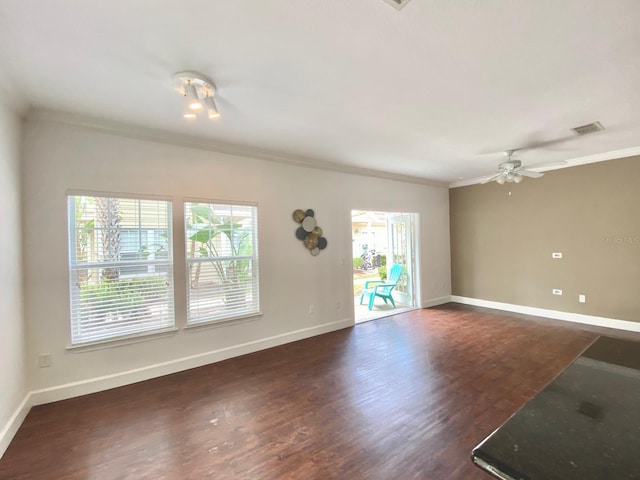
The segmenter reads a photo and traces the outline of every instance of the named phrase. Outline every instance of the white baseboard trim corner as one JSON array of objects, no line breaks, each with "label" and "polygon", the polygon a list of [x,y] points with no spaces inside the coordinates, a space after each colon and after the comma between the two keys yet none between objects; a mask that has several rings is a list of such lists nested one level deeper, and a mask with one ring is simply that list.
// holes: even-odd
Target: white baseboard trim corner
[{"label": "white baseboard trim corner", "polygon": [[27,394],[21,403],[0,431],[0,458],[2,458],[10,443],[32,407],[32,401],[31,393],[27,393]]},{"label": "white baseboard trim corner", "polygon": [[634,322],[625,320],[575,313],[559,311],[541,308],[518,305],[492,301],[460,296],[452,295],[451,302],[513,312],[559,320],[621,330],[636,332],[640,332],[640,322]]},{"label": "white baseboard trim corner", "polygon": [[241,344],[210,351],[130,370],[41,389],[30,392],[31,405],[39,405],[93,393],[134,383],[198,367],[292,342],[353,326],[353,318],[344,319],[293,331]]},{"label": "white baseboard trim corner", "polygon": [[422,304],[421,308],[427,308],[445,304],[451,302],[451,296],[447,295],[447,296],[440,297],[432,299],[424,300],[423,299]]}]

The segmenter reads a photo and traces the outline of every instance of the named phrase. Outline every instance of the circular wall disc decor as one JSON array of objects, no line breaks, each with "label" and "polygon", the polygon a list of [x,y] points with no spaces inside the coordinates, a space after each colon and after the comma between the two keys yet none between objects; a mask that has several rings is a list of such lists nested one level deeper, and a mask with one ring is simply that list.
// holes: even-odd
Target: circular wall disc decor
[{"label": "circular wall disc decor", "polygon": [[302,228],[304,227],[299,227],[296,231],[295,233],[297,238],[302,241],[304,241],[305,237],[307,236],[307,232]]},{"label": "circular wall disc decor", "polygon": [[315,218],[311,216],[308,216],[303,219],[302,224],[302,228],[307,232],[312,232],[316,226],[316,222]]},{"label": "circular wall disc decor", "polygon": [[293,212],[293,218],[297,223],[301,223],[304,219],[306,215],[304,211],[300,209],[298,209]]},{"label": "circular wall disc decor", "polygon": [[318,238],[311,235],[308,235],[304,240],[305,247],[309,249],[309,250],[313,250],[317,246],[318,242]]},{"label": "circular wall disc decor", "polygon": [[296,238],[302,241],[306,249],[314,256],[319,255],[320,251],[327,247],[327,239],[323,235],[323,230],[317,225],[317,221],[315,217],[315,213],[313,209],[301,210],[303,209],[296,209],[293,213],[292,217],[295,222],[301,225],[296,229],[295,234]]}]

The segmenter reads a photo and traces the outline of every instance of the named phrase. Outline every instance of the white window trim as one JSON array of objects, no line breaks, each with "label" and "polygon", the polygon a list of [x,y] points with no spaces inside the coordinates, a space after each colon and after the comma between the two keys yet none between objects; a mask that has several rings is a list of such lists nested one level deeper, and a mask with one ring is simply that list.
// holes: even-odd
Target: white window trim
[{"label": "white window trim", "polygon": [[195,331],[209,328],[213,328],[227,326],[231,324],[242,323],[253,321],[263,316],[263,311],[259,311],[254,313],[215,320],[209,321],[204,321],[188,324],[183,327],[183,331]]},{"label": "white window trim", "polygon": [[[175,278],[174,212],[173,198],[166,196],[113,192],[74,190],[67,190],[65,194],[67,209],[67,232],[68,240],[67,265],[69,278],[67,283],[69,287],[68,297],[70,301],[69,308],[68,336],[69,342],[65,350],[77,352],[95,350],[145,341],[162,336],[171,335],[178,331],[175,304]],[[140,201],[153,201],[166,202],[168,207],[167,218],[167,236],[169,244],[167,260],[145,261],[144,265],[169,265],[171,269],[171,295],[170,309],[172,324],[158,328],[82,342],[73,343],[73,297],[71,284],[74,270],[79,268],[79,264],[74,263],[75,255],[75,231],[72,236],[70,230],[71,224],[69,200],[78,196],[112,198]],[[102,262],[88,262],[80,267],[81,269],[96,268],[103,268],[112,264]],[[119,266],[134,265],[139,265],[141,262],[131,261],[121,261],[114,264]]]},{"label": "white window trim", "polygon": [[[252,319],[262,316],[261,305],[260,287],[259,234],[259,212],[258,203],[243,201],[184,197],[182,204],[184,253],[185,265],[185,303],[184,330],[196,330],[208,327],[221,326]],[[198,203],[212,205],[220,205],[246,207],[253,207],[255,214],[253,219],[255,226],[254,233],[254,252],[253,256],[247,257],[252,259],[255,270],[255,278],[254,291],[257,298],[257,311],[243,314],[232,314],[228,316],[209,320],[193,321],[189,322],[189,287],[190,289],[189,267],[190,263],[197,263],[191,262],[187,255],[188,251],[187,248],[186,205],[192,203]],[[238,257],[214,257],[219,261],[237,258]]]},{"label": "white window trim", "polygon": [[159,330],[155,330],[126,336],[121,336],[103,340],[78,344],[69,344],[64,348],[73,353],[77,353],[112,348],[144,342],[175,335],[180,329],[176,327]]}]

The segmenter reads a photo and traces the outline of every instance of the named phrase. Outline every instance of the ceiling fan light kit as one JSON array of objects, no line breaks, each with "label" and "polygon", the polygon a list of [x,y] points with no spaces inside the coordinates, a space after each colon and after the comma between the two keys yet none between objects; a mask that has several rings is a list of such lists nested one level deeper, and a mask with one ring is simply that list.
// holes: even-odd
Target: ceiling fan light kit
[{"label": "ceiling fan light kit", "polygon": [[480,182],[482,184],[488,183],[494,181],[499,184],[512,183],[520,183],[524,177],[538,178],[544,175],[543,173],[529,170],[522,166],[521,160],[511,159],[516,150],[507,150],[504,153],[508,160],[498,165],[499,173],[485,179]]},{"label": "ceiling fan light kit", "polygon": [[172,80],[172,85],[186,100],[186,109],[184,114],[184,118],[189,119],[193,119],[197,118],[196,113],[203,110],[203,103],[206,108],[207,115],[210,120],[217,120],[220,116],[214,97],[216,93],[216,87],[213,81],[209,78],[199,73],[191,71],[183,71],[175,74]]}]

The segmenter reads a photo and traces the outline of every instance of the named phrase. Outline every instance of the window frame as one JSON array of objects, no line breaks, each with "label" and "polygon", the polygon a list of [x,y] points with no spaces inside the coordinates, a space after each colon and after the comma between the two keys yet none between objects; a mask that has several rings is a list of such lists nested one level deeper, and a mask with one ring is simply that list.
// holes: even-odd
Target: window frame
[{"label": "window frame", "polygon": [[[240,201],[196,198],[183,198],[183,212],[185,275],[186,310],[185,315],[185,329],[190,329],[235,322],[241,320],[254,318],[262,315],[260,297],[259,252],[259,207],[257,203]],[[191,313],[191,280],[190,265],[209,262],[211,258],[216,258],[220,261],[243,260],[250,260],[252,276],[251,291],[254,307],[248,311],[237,313],[232,312],[228,315],[210,315],[206,317],[194,317],[202,319],[193,319]],[[217,257],[206,257],[199,259],[189,259],[189,242],[188,209],[192,204],[205,204],[211,206],[238,208],[251,208],[252,213],[251,217],[252,223],[251,233],[252,255],[221,255]]]},{"label": "window frame", "polygon": [[[174,241],[173,234],[173,201],[171,197],[152,195],[111,192],[68,190],[65,195],[67,207],[67,228],[68,250],[67,266],[69,278],[69,343],[66,349],[91,349],[105,344],[128,343],[142,337],[165,335],[178,330],[176,325]],[[98,260],[90,262],[77,262],[77,213],[76,197],[107,198],[137,202],[163,202],[166,209],[166,257],[155,259],[122,260],[114,262],[102,262]],[[158,322],[156,327],[144,328],[145,319],[140,317],[136,320],[138,328],[114,328],[112,332],[104,332],[92,335],[82,335],[82,321],[79,285],[74,284],[76,272],[91,269],[138,267],[138,266],[167,268],[162,276],[162,270],[153,273],[161,273],[156,278],[165,278],[167,302],[161,304],[166,308],[166,319]],[[140,217],[135,229],[124,225],[121,230],[149,230],[148,226],[143,228]],[[124,279],[152,277],[134,273],[122,275]],[[155,223],[152,230],[165,230]],[[130,253],[122,248],[122,253]],[[140,210],[139,203],[135,207]]]}]

